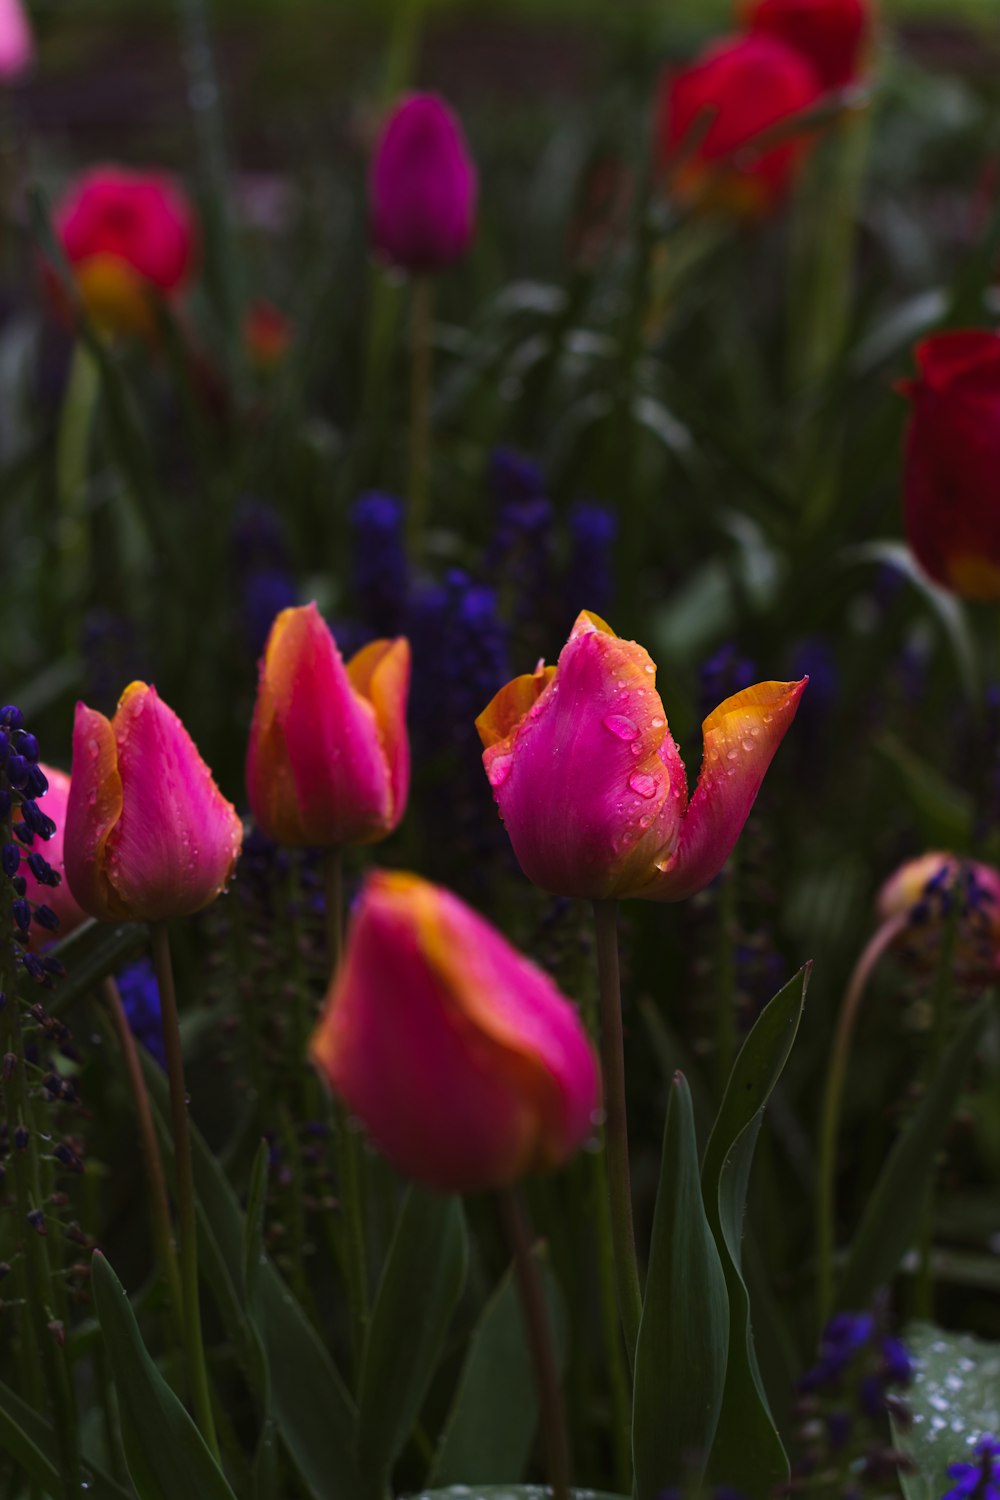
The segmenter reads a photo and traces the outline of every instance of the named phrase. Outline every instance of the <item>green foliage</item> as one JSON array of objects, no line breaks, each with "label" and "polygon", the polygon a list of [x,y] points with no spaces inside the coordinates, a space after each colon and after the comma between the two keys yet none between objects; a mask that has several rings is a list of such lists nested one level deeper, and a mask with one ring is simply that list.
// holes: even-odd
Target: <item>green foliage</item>
[{"label": "green foliage", "polygon": [[895,1424],[896,1442],[917,1464],[917,1473],[903,1476],[901,1483],[906,1500],[937,1500],[948,1487],[947,1469],[950,1464],[969,1459],[972,1445],[985,1434],[1000,1434],[1000,1344],[984,1342],[970,1335],[947,1331],[929,1324],[911,1324],[904,1333],[916,1363],[915,1379],[907,1397],[913,1424]]}]

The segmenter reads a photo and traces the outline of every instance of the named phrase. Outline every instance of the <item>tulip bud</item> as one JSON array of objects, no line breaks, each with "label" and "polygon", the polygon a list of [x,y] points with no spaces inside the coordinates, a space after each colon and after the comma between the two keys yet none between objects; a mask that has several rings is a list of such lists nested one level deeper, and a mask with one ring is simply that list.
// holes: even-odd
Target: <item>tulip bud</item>
[{"label": "tulip bud", "polygon": [[405,722],[411,653],[406,639],[371,641],[345,665],[330,631],[314,604],[284,609],[274,622],[261,660],[259,683],[246,761],[246,784],[253,815],[263,832],[283,845],[328,847],[379,842],[396,828],[406,807],[409,782],[409,746]]},{"label": "tulip bud", "polygon": [[720,42],[684,70],[666,69],[659,86],[656,129],[658,163],[680,199],[754,218],[776,206],[788,189],[811,143],[809,136],[791,132],[781,141],[755,148],[755,139],[813,105],[823,92],[810,60],[776,37],[758,35]]},{"label": "tulip bud", "polygon": [[971,600],[1000,601],[1000,508],[996,503],[1000,458],[1000,334],[982,330],[941,333],[920,343],[915,350],[918,378],[902,383],[901,389],[913,404],[906,440],[903,483],[906,530],[912,550],[927,573],[940,584]]},{"label": "tulip bud", "polygon": [[777,37],[796,49],[811,62],[824,90],[841,89],[857,78],[873,20],[870,0],[751,0],[744,8],[743,18],[749,30],[755,34]]},{"label": "tulip bud", "polygon": [[600,1100],[598,1067],[577,1011],[542,971],[512,948],[491,925],[451,893],[409,874],[376,872],[365,883],[350,927],[343,965],[334,979],[310,1048],[314,1062],[396,1169],[440,1191],[468,1192],[503,1187],[530,1172],[558,1167],[587,1141]]},{"label": "tulip bud", "polygon": [[65,256],[72,266],[83,307],[96,326],[106,332],[152,336],[156,325],[154,300],[157,296],[167,299],[180,295],[191,277],[195,258],[195,234],[192,211],[180,188],[167,175],[136,173],[115,167],[101,167],[91,170],[70,187],[55,211],[56,228]]},{"label": "tulip bud", "polygon": [[0,82],[10,82],[25,72],[32,63],[34,55],[34,42],[28,21],[21,0],[0,0]]},{"label": "tulip bud", "polygon": [[377,253],[393,265],[416,274],[445,269],[464,255],[474,235],[477,176],[458,118],[437,94],[410,94],[397,105],[383,127],[372,162],[369,184],[371,236]]},{"label": "tulip bud", "polygon": [[723,867],[742,829],[768,767],[794,716],[806,681],[758,683],[725,700],[703,723],[705,752],[699,783],[689,803],[685,770],[655,687],[655,665],[641,645],[619,639],[605,622],[586,612],[580,614],[557,665],[514,680],[500,691],[476,721],[485,750],[483,761],[500,813],[524,873],[537,885],[557,894],[598,899],[630,897],[669,901],[683,900],[708,884]]},{"label": "tulip bud", "polygon": [[[937,964],[950,921],[958,920],[954,953],[954,971],[964,982],[994,983],[1000,970],[1000,873],[991,866],[938,850],[906,862],[885,882],[876,900],[879,919],[884,922],[903,917],[907,919],[902,941],[903,952],[920,968],[933,971]],[[953,912],[956,901],[960,911]]]},{"label": "tulip bud", "polygon": [[[76,900],[65,876],[64,861],[65,824],[70,790],[70,777],[62,771],[44,764],[41,769],[49,785],[43,803],[43,812],[55,823],[55,831],[42,847],[44,861],[63,879],[56,885],[40,882],[27,859],[22,866],[28,899],[52,909],[59,921],[54,934],[56,939],[63,939],[87,919],[87,915]],[[39,947],[44,935],[33,929],[32,946]],[[44,940],[52,941],[51,935]]]},{"label": "tulip bud", "polygon": [[66,818],[64,855],[66,874],[74,897],[85,911],[101,919],[154,921],[193,914],[213,902],[229,881],[241,848],[242,824],[233,806],[223,798],[183,724],[151,686],[135,681],[124,691],[112,720],[78,702],[74,724],[73,763]]}]

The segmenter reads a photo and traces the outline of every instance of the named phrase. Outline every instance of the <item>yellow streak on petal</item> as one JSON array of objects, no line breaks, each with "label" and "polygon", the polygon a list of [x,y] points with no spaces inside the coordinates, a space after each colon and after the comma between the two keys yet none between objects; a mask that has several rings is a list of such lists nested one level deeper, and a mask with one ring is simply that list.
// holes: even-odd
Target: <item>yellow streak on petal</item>
[{"label": "yellow streak on petal", "polygon": [[508,738],[554,678],[557,670],[555,666],[544,666],[534,672],[517,677],[503,686],[474,722],[485,750]]}]

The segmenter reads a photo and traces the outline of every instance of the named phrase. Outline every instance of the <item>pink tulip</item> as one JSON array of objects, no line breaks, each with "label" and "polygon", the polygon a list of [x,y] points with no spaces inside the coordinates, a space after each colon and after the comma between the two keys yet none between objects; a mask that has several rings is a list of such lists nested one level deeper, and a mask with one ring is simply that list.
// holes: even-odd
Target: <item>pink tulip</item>
[{"label": "pink tulip", "polygon": [[631,897],[668,901],[682,900],[706,886],[723,867],[747,818],[768,767],[795,714],[806,681],[757,683],[724,701],[703,723],[705,753],[699,782],[689,804],[685,769],[655,688],[655,665],[641,645],[619,639],[601,619],[586,612],[580,614],[557,665],[514,680],[499,692],[477,720],[488,778],[519,862],[527,877],[547,891],[592,899]]},{"label": "pink tulip", "polygon": [[112,720],[78,702],[74,726],[73,763],[65,830],[65,870],[73,894],[84,910],[101,919],[154,921],[194,914],[215,900],[229,880],[240,852],[243,826],[233,806],[223,798],[181,720],[146,683],[134,682],[124,691]]},{"label": "pink tulip", "polygon": [[954,971],[964,982],[994,983],[1000,970],[1000,871],[982,862],[962,859],[951,853],[934,851],[905,862],[883,885],[877,897],[877,913],[883,924],[905,917],[908,921],[899,943],[905,954],[918,968],[935,969],[938,963],[947,932],[953,900],[958,899],[961,909],[954,951]]},{"label": "pink tulip", "polygon": [[42,763],[40,767],[48,782],[48,789],[39,809],[55,823],[55,833],[39,848],[43,858],[62,878],[58,886],[44,885],[38,881],[24,860],[20,872],[26,882],[26,896],[29,901],[49,907],[58,918],[59,926],[55,933],[47,933],[32,926],[32,948],[66,937],[87,919],[87,915],[76,900],[65,877],[64,856],[65,823],[70,789],[70,777],[60,770]]},{"label": "pink tulip", "polygon": [[0,0],[0,82],[12,81],[25,72],[32,63],[34,55],[34,43],[28,20],[20,0]]},{"label": "pink tulip", "polygon": [[474,235],[477,188],[476,170],[457,117],[439,96],[432,94],[410,94],[397,105],[383,127],[372,162],[369,185],[371,233],[376,252],[393,265],[412,272],[439,271],[464,256]]},{"label": "pink tulip", "polygon": [[478,1191],[503,1186],[533,1171],[556,1168],[581,1147],[591,1132],[601,1093],[595,1056],[574,1007],[543,972],[512,948],[492,926],[449,892],[407,873],[375,872],[364,885],[349,932],[344,961],[333,983],[310,1047],[314,1062],[396,1169],[440,1191]]},{"label": "pink tulip", "polygon": [[370,642],[345,665],[332,635],[314,604],[282,610],[273,624],[260,665],[259,685],[246,762],[246,786],[253,815],[263,832],[283,845],[328,847],[373,843],[395,830],[405,809],[409,784],[409,746],[405,722],[410,666],[409,643],[403,638]]}]

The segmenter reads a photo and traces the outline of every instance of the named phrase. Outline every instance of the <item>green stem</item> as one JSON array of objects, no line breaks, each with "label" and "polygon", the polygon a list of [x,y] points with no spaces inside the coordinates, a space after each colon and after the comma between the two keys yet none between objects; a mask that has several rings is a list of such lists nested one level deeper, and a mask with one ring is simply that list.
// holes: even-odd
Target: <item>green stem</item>
[{"label": "green stem", "polygon": [[331,976],[335,976],[339,970],[342,958],[343,944],[344,907],[343,884],[343,850],[337,846],[326,850],[324,867],[328,948]]},{"label": "green stem", "polygon": [[[960,864],[955,870],[950,888],[951,908],[944,926],[941,953],[936,967],[931,997],[932,1022],[925,1065],[924,1082],[925,1089],[930,1087],[946,1047],[953,978],[954,957],[959,935],[963,896],[961,878],[963,869]],[[918,1318],[929,1323],[934,1318],[934,1298],[932,1261],[936,1180],[934,1161],[928,1164],[928,1177],[920,1229],[918,1269],[915,1290],[915,1311]]]},{"label": "green stem", "polygon": [[62,596],[74,610],[82,607],[91,569],[89,524],[86,509],[87,476],[91,437],[100,388],[100,379],[96,362],[84,343],[78,341],[73,351],[68,382],[60,415],[56,446],[56,489],[58,509],[57,539]]},{"label": "green stem", "polygon": [[171,1316],[175,1330],[183,1338],[183,1298],[174,1242],[165,1175],[148,1093],[133,1034],[123,1007],[117,982],[109,975],[103,982],[102,993],[113,1024],[122,1055],[128,1085],[132,1098],[140,1146],[145,1166],[148,1201],[154,1246],[167,1287]]},{"label": "green stem", "polygon": [[715,1055],[718,1099],[722,1100],[737,1052],[736,1001],[736,976],[733,947],[733,932],[736,906],[734,873],[731,864],[722,874],[719,890],[719,921],[716,1010],[715,1021]]},{"label": "green stem", "polygon": [[214,1457],[219,1458],[202,1335],[199,1294],[196,1209],[187,1099],[176,997],[167,928],[164,921],[151,923],[152,949],[160,996],[171,1108],[171,1127],[174,1147],[176,1200],[178,1217],[185,1357],[190,1393],[197,1423]]},{"label": "green stem", "polygon": [[411,563],[419,564],[423,554],[427,516],[427,496],[430,449],[430,410],[433,350],[433,283],[428,275],[414,277],[412,292],[411,323],[411,416],[408,494],[408,540]]},{"label": "green stem", "polygon": [[611,1398],[612,1445],[617,1489],[623,1493],[632,1490],[630,1394],[629,1382],[625,1371],[621,1330],[617,1305],[614,1241],[610,1206],[607,1157],[605,1152],[594,1152],[589,1156],[594,1192],[594,1214],[597,1243],[602,1328]]},{"label": "green stem", "polygon": [[526,1332],[535,1372],[548,1473],[554,1500],[570,1500],[570,1477],[571,1469],[568,1434],[549,1312],[546,1302],[537,1259],[533,1253],[531,1229],[523,1200],[516,1189],[510,1188],[497,1193],[504,1231],[514,1262]]},{"label": "green stem", "polygon": [[846,1070],[857,1015],[872,973],[882,956],[907,924],[906,915],[889,919],[877,930],[860,955],[852,973],[838,1014],[829,1063],[820,1121],[817,1199],[818,1308],[820,1328],[824,1327],[833,1309],[834,1283],[836,1148]]},{"label": "green stem", "polygon": [[628,1140],[626,1093],[617,929],[617,907],[614,901],[594,901],[599,977],[601,1021],[601,1044],[606,1110],[605,1139],[618,1307],[630,1368],[634,1368],[635,1351],[642,1308],[642,1301],[635,1246]]}]

